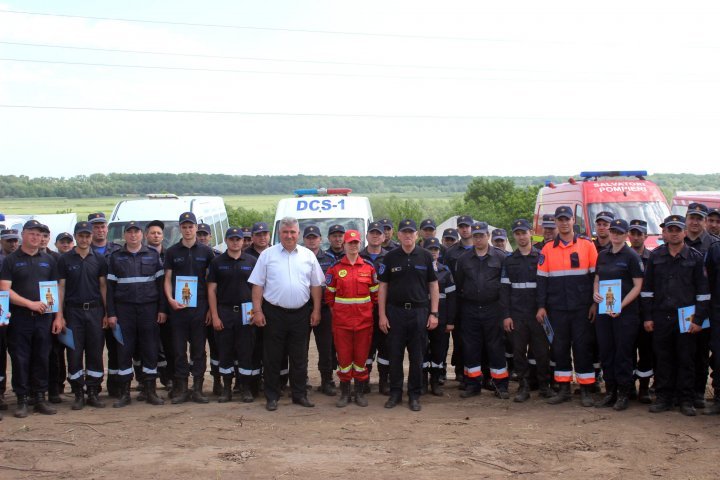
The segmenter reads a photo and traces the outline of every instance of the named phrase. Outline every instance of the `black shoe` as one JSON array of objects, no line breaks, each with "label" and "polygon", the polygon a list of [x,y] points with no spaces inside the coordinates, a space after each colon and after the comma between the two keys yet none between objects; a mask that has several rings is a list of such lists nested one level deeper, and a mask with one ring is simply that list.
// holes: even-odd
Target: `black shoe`
[{"label": "black shoe", "polygon": [[271,411],[276,411],[278,407],[278,401],[276,400],[267,400],[266,403],[266,410]]},{"label": "black shoe", "polygon": [[146,399],[146,403],[157,406],[164,405],[164,400],[157,395],[156,388],[156,383],[155,379],[149,380],[149,379],[144,381],[144,388]]},{"label": "black shoe", "polygon": [[390,391],[389,378],[387,373],[380,372],[379,381],[379,392],[383,395],[390,395]]},{"label": "black shoe", "polygon": [[482,390],[479,388],[467,388],[460,394],[460,398],[464,398],[462,399],[478,396],[480,395]]},{"label": "black shoe", "polygon": [[204,377],[193,377],[193,386],[192,390],[191,399],[196,403],[206,404],[209,403],[209,399],[203,395],[203,389]]},{"label": "black shoe", "polygon": [[220,395],[218,395],[218,403],[226,403],[231,401],[233,392],[232,385],[232,377],[226,377],[223,379],[223,383]]},{"label": "black shoe", "polygon": [[253,403],[255,398],[252,389],[249,385],[245,384],[241,385],[241,401],[244,403]]},{"label": "black shoe", "polygon": [[105,403],[100,400],[98,394],[98,387],[89,387],[88,390],[86,404],[95,408],[105,408]]},{"label": "black shoe", "polygon": [[444,392],[440,382],[440,376],[436,374],[432,374],[430,380],[430,390],[433,396],[444,396]]},{"label": "black shoe", "polygon": [[495,396],[501,399],[506,400],[510,398],[509,392],[504,388],[497,388],[495,392]]},{"label": "black shoe", "polygon": [[606,383],[606,393],[604,397],[595,403],[595,408],[604,408],[613,407],[617,401],[618,395],[617,385],[610,383]]},{"label": "black shoe", "polygon": [[130,381],[120,384],[119,389],[120,395],[117,400],[117,401],[112,404],[113,408],[121,408],[131,404],[130,389]]},{"label": "black shoe", "polygon": [[223,394],[223,387],[224,389],[222,378],[220,375],[213,375],[213,383],[212,394],[216,396],[219,396]]},{"label": "black shoe", "polygon": [[554,405],[570,401],[572,398],[570,391],[570,383],[566,382],[558,383],[558,392],[547,400],[546,403]]},{"label": "black shoe", "polygon": [[714,403],[711,405],[706,407],[703,413],[706,415],[716,415],[720,414],[720,395],[716,394],[714,399]]},{"label": "black shoe", "polygon": [[62,399],[60,395],[57,393],[51,393],[53,394],[48,394],[48,400],[50,403],[57,404],[62,403]]},{"label": "black shoe", "polygon": [[293,398],[292,401],[293,404],[299,405],[303,407],[311,408],[315,406],[307,397],[301,397],[299,398]]},{"label": "black shoe", "polygon": [[331,381],[323,381],[319,389],[322,393],[328,396],[336,396],[337,394],[336,388],[333,382]]},{"label": "black shoe", "polygon": [[704,393],[699,393],[698,391],[692,401],[693,405],[696,409],[704,409],[706,406],[706,402],[704,397]]},{"label": "black shoe", "polygon": [[355,402],[358,406],[363,407],[368,407],[368,401],[365,395],[365,384],[369,383],[369,381],[361,381],[355,380]]},{"label": "black shoe", "polygon": [[398,397],[395,397],[391,396],[386,402],[384,405],[384,408],[388,408],[388,409],[396,407],[400,402],[402,400]]},{"label": "black shoe", "polygon": [[697,412],[693,404],[693,402],[682,402],[680,406],[680,411],[683,415],[690,416],[696,416]]},{"label": "black shoe", "polygon": [[522,403],[526,401],[530,398],[530,392],[529,381],[522,379],[519,386],[515,396],[513,400],[518,403]]},{"label": "black shoe", "polygon": [[627,409],[628,408],[629,396],[620,393],[618,396],[617,400],[613,406],[614,411],[622,411]]},{"label": "black shoe", "polygon": [[595,403],[593,396],[593,392],[598,390],[597,386],[595,384],[591,385],[581,385],[581,403],[583,407],[593,407]]},{"label": "black shoe", "polygon": [[17,405],[14,414],[15,418],[26,418],[28,415],[28,410],[27,397],[23,395],[17,395]]},{"label": "black shoe", "polygon": [[76,387],[74,392],[75,396],[73,403],[71,407],[72,410],[82,410],[85,405],[85,401],[83,392],[81,387]]},{"label": "black shoe", "polygon": [[340,381],[340,396],[336,402],[336,407],[343,408],[347,406],[349,402],[350,396],[350,381]]},{"label": "black shoe", "polygon": [[35,400],[34,411],[41,414],[46,415],[52,415],[57,413],[56,409],[49,406],[46,402],[44,393],[35,393]]},{"label": "black shoe", "polygon": [[672,410],[673,406],[671,402],[666,401],[658,399],[648,408],[649,412],[654,413],[658,413]]},{"label": "black shoe", "polygon": [[411,398],[409,401],[409,409],[412,411],[416,412],[421,410],[421,406],[418,398]]},{"label": "black shoe", "polygon": [[188,379],[186,378],[183,379],[177,378],[174,383],[175,389],[174,394],[173,392],[171,403],[174,404],[181,404],[187,402],[190,398],[191,395],[188,389]]}]

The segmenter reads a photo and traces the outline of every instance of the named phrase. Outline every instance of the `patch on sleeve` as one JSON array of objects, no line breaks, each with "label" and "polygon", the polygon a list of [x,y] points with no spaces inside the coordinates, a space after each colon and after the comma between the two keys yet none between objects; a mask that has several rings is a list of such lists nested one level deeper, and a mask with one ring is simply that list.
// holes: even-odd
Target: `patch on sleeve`
[{"label": "patch on sleeve", "polygon": [[639,267],[641,272],[643,273],[645,272],[645,268],[643,263],[640,259],[639,263]]},{"label": "patch on sleeve", "polygon": [[543,265],[545,260],[545,256],[542,254],[540,254],[538,260],[538,265]]},{"label": "patch on sleeve", "polygon": [[385,271],[385,264],[383,264],[381,263],[378,268],[378,274],[382,276]]},{"label": "patch on sleeve", "polygon": [[327,285],[331,284],[333,276],[332,275],[332,274],[327,273],[325,276],[325,280]]}]

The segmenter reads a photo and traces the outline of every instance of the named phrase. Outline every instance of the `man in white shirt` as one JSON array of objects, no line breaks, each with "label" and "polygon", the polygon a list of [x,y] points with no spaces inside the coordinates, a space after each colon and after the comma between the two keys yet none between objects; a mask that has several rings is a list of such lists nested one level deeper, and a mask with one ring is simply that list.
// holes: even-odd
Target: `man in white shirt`
[{"label": "man in white shirt", "polygon": [[307,398],[306,384],[308,361],[308,348],[307,337],[308,325],[317,326],[322,315],[320,310],[324,275],[315,255],[311,250],[297,244],[299,233],[298,221],[290,216],[280,220],[280,243],[264,250],[260,255],[249,280],[253,287],[252,293],[253,309],[253,323],[264,330],[264,348],[263,357],[266,404],[267,411],[275,411],[280,394],[280,371],[284,352],[290,356],[290,382],[293,403],[306,407],[315,406]]}]

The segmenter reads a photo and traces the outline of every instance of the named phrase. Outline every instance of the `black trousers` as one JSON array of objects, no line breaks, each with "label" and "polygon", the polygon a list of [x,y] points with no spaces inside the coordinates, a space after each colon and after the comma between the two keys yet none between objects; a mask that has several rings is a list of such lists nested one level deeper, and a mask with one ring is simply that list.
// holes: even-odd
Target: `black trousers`
[{"label": "black trousers", "polygon": [[[187,379],[191,373],[194,378],[202,378],[206,370],[207,357],[205,348],[207,331],[205,323],[208,308],[207,303],[199,301],[197,307],[193,308],[189,307],[172,312],[170,316],[171,327],[175,357],[175,368],[174,377],[178,379]],[[190,347],[190,359],[188,359],[188,343]]]},{"label": "black trousers", "polygon": [[66,347],[58,339],[56,335],[51,335],[52,341],[48,366],[48,393],[58,395],[64,384],[67,374],[67,368],[65,356]]},{"label": "black trousers", "polygon": [[500,387],[507,388],[509,377],[505,354],[505,338],[502,326],[503,319],[498,303],[482,306],[463,301],[461,308],[463,327],[462,335],[465,371],[465,381],[469,388],[481,389],[482,367],[486,366],[482,360],[487,357],[487,363],[493,382]]},{"label": "black trousers", "polygon": [[550,380],[549,351],[549,342],[542,326],[537,321],[534,315],[530,314],[526,316],[513,316],[514,331],[512,331],[514,352],[513,353],[515,371],[519,379],[530,381],[530,358],[535,366],[535,374],[540,386],[547,386]]},{"label": "black trousers", "polygon": [[422,373],[423,357],[427,341],[427,321],[429,313],[428,308],[416,308],[406,309],[388,304],[386,308],[386,312],[390,326],[387,336],[387,347],[390,363],[389,375],[390,385],[390,396],[397,399],[402,399],[404,373],[403,365],[406,348],[408,353],[409,365],[407,393],[410,399],[420,398],[422,386]]},{"label": "black trousers", "polygon": [[104,340],[102,321],[104,313],[103,308],[94,308],[87,310],[75,307],[65,307],[64,316],[68,327],[72,330],[76,349],[67,349],[68,379],[74,389],[81,389],[86,385],[94,388],[100,386],[104,374],[103,361],[102,357]]},{"label": "black trousers", "polygon": [[218,374],[226,378],[235,376],[235,365],[236,361],[242,383],[248,384],[250,379],[260,374],[260,370],[253,365],[253,352],[257,327],[250,325],[242,325],[242,311],[233,311],[233,307],[218,305],[218,312],[224,328],[220,331],[213,330],[214,342],[218,350]]},{"label": "black trousers", "polygon": [[623,311],[618,318],[613,318],[607,315],[598,315],[595,322],[596,334],[599,347],[599,354],[605,382],[610,386],[624,387],[629,388],[634,384],[633,367],[635,356],[635,347],[639,329],[640,319],[637,314]]},{"label": "black trousers", "polygon": [[368,358],[366,362],[366,366],[371,372],[373,363],[376,360],[378,364],[378,370],[382,372],[389,368],[390,363],[387,348],[387,335],[379,329],[379,314],[376,306],[373,310],[373,331],[370,349],[368,354]]},{"label": "black trousers", "polygon": [[159,326],[160,346],[158,361],[158,368],[161,381],[167,382],[167,380],[174,377],[175,367],[175,357],[173,345],[172,331],[170,323],[167,321]]},{"label": "black trousers", "polygon": [[116,380],[119,374],[118,359],[119,358],[118,343],[115,338],[111,328],[104,329],[105,345],[107,352],[108,359],[107,366],[108,373],[107,382],[108,384]]},{"label": "black trousers", "polygon": [[263,334],[264,338],[263,364],[264,370],[264,390],[267,400],[278,400],[280,396],[280,373],[285,357],[289,355],[289,379],[293,398],[298,399],[306,396],[306,385],[308,366],[308,343],[307,339],[309,322],[312,309],[310,302],[298,309],[292,310],[277,307],[263,300],[263,311],[266,321]]},{"label": "black trousers", "polygon": [[424,357],[423,369],[433,375],[439,375],[444,371],[446,358],[449,345],[449,333],[445,332],[446,322],[439,320],[438,325],[435,329],[428,331],[427,335],[428,339]]},{"label": "black trousers", "polygon": [[657,313],[654,317],[653,348],[656,356],[655,369],[655,380],[654,385],[658,401],[671,402],[676,398],[683,402],[692,402],[694,395],[694,385],[696,342],[696,335],[687,333],[681,334],[679,330],[676,311],[663,314]]},{"label": "black trousers", "polygon": [[13,312],[8,331],[8,346],[10,351],[12,364],[12,387],[16,395],[21,396],[28,395],[31,391],[37,393],[46,393],[48,389],[48,379],[49,359],[52,341],[51,329],[53,318],[53,314],[33,315],[26,313]]},{"label": "black trousers", "polygon": [[157,321],[158,308],[156,303],[138,304],[121,303],[116,305],[117,316],[123,338],[124,345],[117,343],[118,365],[118,379],[123,382],[130,382],[133,377],[133,355],[138,344],[139,344],[141,354],[142,372],[146,380],[154,380],[157,376],[157,367],[159,344],[159,325]]},{"label": "black trousers", "polygon": [[220,375],[219,368],[219,353],[216,338],[212,324],[206,326],[206,335],[210,360],[210,370],[211,376],[216,377]]},{"label": "black trousers", "polygon": [[716,393],[716,399],[719,392],[720,394],[720,309],[714,309],[710,317],[711,329],[710,327],[711,339],[711,344],[713,367],[713,387]]},{"label": "black trousers", "polygon": [[643,322],[641,320],[636,342],[637,360],[635,370],[635,375],[639,378],[648,378],[654,376],[654,357],[652,345],[652,332],[645,331]]},{"label": "black trousers", "polygon": [[595,373],[593,364],[594,348],[594,328],[588,317],[589,305],[588,308],[567,311],[561,310],[548,310],[548,317],[554,332],[554,337],[552,345],[552,359],[556,362],[554,374],[555,381],[559,383],[572,382],[573,361],[578,382],[582,385],[591,385],[595,383]]},{"label": "black trousers", "polygon": [[331,381],[337,364],[332,333],[332,313],[328,306],[323,304],[321,308],[321,321],[317,326],[311,327],[308,331],[308,347],[309,349],[310,333],[313,333],[318,354],[318,359],[317,368],[321,375],[322,381]]},{"label": "black trousers", "polygon": [[7,380],[6,376],[7,372],[7,357],[8,353],[7,338],[7,328],[0,328],[0,395],[4,394],[6,390]]}]

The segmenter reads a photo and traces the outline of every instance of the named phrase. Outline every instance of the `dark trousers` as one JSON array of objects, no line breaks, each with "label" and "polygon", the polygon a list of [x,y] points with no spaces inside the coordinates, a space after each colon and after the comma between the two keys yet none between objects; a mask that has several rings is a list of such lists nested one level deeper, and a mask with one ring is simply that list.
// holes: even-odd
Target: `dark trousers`
[{"label": "dark trousers", "polygon": [[267,400],[278,400],[280,396],[280,371],[285,358],[289,355],[289,378],[293,399],[299,399],[306,396],[306,387],[308,359],[308,351],[307,334],[312,308],[310,302],[298,309],[291,310],[277,307],[263,300],[263,312],[265,316],[263,364],[264,368],[264,390]]},{"label": "dark trousers", "polygon": [[233,307],[218,305],[218,313],[223,324],[223,330],[213,330],[214,342],[218,351],[218,374],[226,378],[235,376],[235,365],[236,359],[241,383],[248,384],[250,379],[260,374],[259,369],[253,365],[253,355],[256,327],[250,324],[242,325],[242,311],[233,311]]},{"label": "dark trousers", "polygon": [[4,394],[6,390],[7,378],[6,380],[7,368],[7,357],[8,353],[7,338],[7,328],[0,328],[0,395]]},{"label": "dark trousers", "polygon": [[623,311],[618,318],[613,318],[607,315],[598,315],[595,322],[596,334],[599,347],[599,354],[605,382],[609,385],[629,388],[634,384],[633,371],[633,363],[635,356],[635,348],[638,332],[638,327],[641,322],[637,314]]},{"label": "dark trousers", "polygon": [[318,362],[317,366],[323,382],[332,381],[332,375],[337,363],[334,350],[332,324],[332,312],[325,304],[321,308],[321,321],[317,326],[311,327],[308,331],[308,347],[309,349],[310,331],[313,333],[318,354]]},{"label": "dark trousers", "polygon": [[28,395],[31,391],[37,393],[46,393],[48,389],[48,377],[49,359],[52,341],[51,336],[52,314],[38,315],[33,316],[24,312],[20,313],[13,312],[8,331],[8,346],[10,351],[12,364],[12,387],[16,395],[21,396]]},{"label": "dark trousers", "polygon": [[698,338],[696,338],[695,371],[694,389],[697,397],[704,398],[709,371],[710,363],[710,350],[711,334],[710,329],[704,329],[700,332],[694,335]]},{"label": "dark trousers", "polygon": [[654,376],[653,364],[654,366],[654,357],[652,345],[652,332],[645,331],[643,323],[641,320],[636,341],[637,358],[635,374],[639,378],[648,378]]},{"label": "dark trousers", "polygon": [[575,310],[552,310],[548,311],[548,317],[554,332],[554,337],[552,345],[552,358],[556,362],[554,378],[557,383],[572,382],[572,366],[574,362],[577,381],[582,385],[591,385],[595,383],[595,375],[593,363],[594,335],[594,327],[588,318],[589,306],[588,307]]},{"label": "dark trousers", "polygon": [[118,351],[118,343],[115,338],[111,328],[104,329],[105,345],[107,349],[107,354],[108,358],[107,365],[108,372],[107,383],[109,384],[117,379],[119,374],[118,359],[119,352]]},{"label": "dark trousers", "polygon": [[[205,321],[208,308],[206,303],[198,301],[198,307],[194,308],[189,307],[172,312],[170,318],[173,341],[173,347],[175,355],[175,368],[174,377],[178,379],[187,379],[191,372],[194,378],[202,378],[205,372],[207,360],[205,347],[206,341],[206,328]],[[190,347],[190,360],[188,360],[188,343]]]},{"label": "dark trousers", "polygon": [[219,353],[216,338],[212,324],[211,324],[206,327],[206,335],[210,360],[210,372],[211,376],[216,377],[220,375],[219,368]]},{"label": "dark trousers", "polygon": [[120,303],[116,305],[117,316],[123,338],[124,345],[117,343],[118,361],[118,379],[123,382],[130,382],[133,377],[133,355],[138,344],[140,348],[142,368],[142,372],[146,380],[154,380],[157,376],[157,369],[159,338],[159,326],[157,322],[157,303],[137,304]]},{"label": "dark trousers", "polygon": [[453,351],[451,357],[451,365],[453,365],[456,379],[462,377],[464,374],[464,362],[462,344],[462,323],[460,318],[456,318],[453,330],[451,332],[453,347]]},{"label": "dark trousers", "polygon": [[654,314],[653,348],[656,356],[655,369],[655,380],[654,385],[658,401],[671,402],[676,398],[683,402],[692,402],[694,395],[694,379],[695,367],[694,362],[696,350],[696,335],[688,333],[681,334],[678,325],[677,312],[672,312],[664,314]]},{"label": "dark trousers", "polygon": [[433,375],[439,375],[445,370],[445,362],[449,345],[449,334],[445,332],[446,322],[439,322],[437,327],[427,332],[428,340],[424,358],[423,369]]},{"label": "dark trousers", "polygon": [[52,395],[59,395],[60,391],[64,388],[64,384],[67,374],[67,367],[65,357],[65,353],[66,347],[58,339],[56,335],[52,335],[52,341],[48,366],[48,393]]},{"label": "dark trousers", "polygon": [[408,352],[409,366],[407,392],[410,399],[420,398],[422,386],[422,368],[424,351],[427,341],[427,321],[429,313],[428,308],[416,308],[406,309],[388,304],[386,308],[386,312],[390,326],[387,337],[387,346],[390,363],[389,375],[390,385],[390,396],[397,399],[402,397],[403,382],[404,376],[403,365],[406,348]]},{"label": "dark trousers", "polygon": [[514,331],[512,331],[514,352],[513,352],[515,372],[520,380],[525,380],[530,381],[530,363],[529,361],[532,357],[536,378],[541,386],[548,386],[550,379],[549,354],[549,344],[543,328],[531,313],[525,317],[515,316],[513,318]]},{"label": "dark trousers", "polygon": [[377,360],[379,371],[387,371],[390,364],[387,349],[387,335],[379,329],[379,317],[377,307],[373,308],[373,330],[371,343],[366,364],[369,371],[372,371],[372,366],[374,361]]},{"label": "dark trousers", "polygon": [[95,388],[100,386],[104,372],[102,355],[103,351],[104,337],[102,323],[104,313],[102,308],[94,308],[87,310],[74,307],[66,307],[64,313],[68,328],[72,330],[76,349],[67,349],[68,373],[68,380],[74,389],[82,389],[84,385]]},{"label": "dark trousers", "polygon": [[505,355],[505,341],[500,308],[497,303],[486,306],[482,306],[468,302],[463,302],[461,308],[463,327],[462,337],[465,371],[464,369],[465,381],[469,388],[479,390],[481,386],[483,361],[483,357],[486,356],[491,378],[495,384],[506,389],[509,378]]},{"label": "dark trousers", "polygon": [[715,309],[711,315],[710,319],[711,325],[710,331],[711,333],[711,344],[713,367],[713,387],[716,393],[716,399],[720,390],[720,309]]},{"label": "dark trousers", "polygon": [[173,343],[171,326],[169,322],[165,322],[164,324],[159,325],[160,347],[158,359],[158,368],[161,381],[167,383],[167,380],[174,377],[175,367]]}]

